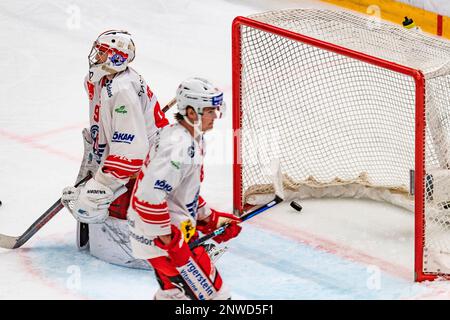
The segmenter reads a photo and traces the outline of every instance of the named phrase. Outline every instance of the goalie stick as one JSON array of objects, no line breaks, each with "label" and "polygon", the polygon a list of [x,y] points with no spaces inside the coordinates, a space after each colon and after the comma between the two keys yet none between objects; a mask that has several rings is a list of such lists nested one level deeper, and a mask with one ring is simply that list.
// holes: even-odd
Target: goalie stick
[{"label": "goalie stick", "polygon": [[[4,234],[0,234],[0,248],[11,249],[15,249],[21,247],[25,243],[38,231],[48,222],[64,207],[61,201],[60,197],[56,202],[39,217],[22,235],[14,237],[15,236],[9,236]],[[176,98],[173,98],[162,110],[165,114],[176,102]],[[84,178],[76,183],[74,187],[77,187],[90,179],[91,175],[89,174]]]},{"label": "goalie stick", "polygon": [[[0,234],[0,247],[8,249],[15,249],[20,247],[26,242],[39,230],[59,212],[63,208],[63,204],[61,202],[61,198],[60,198],[46,211],[21,235],[16,237]],[[91,178],[90,174],[83,179],[74,186],[76,187],[90,179]]]}]

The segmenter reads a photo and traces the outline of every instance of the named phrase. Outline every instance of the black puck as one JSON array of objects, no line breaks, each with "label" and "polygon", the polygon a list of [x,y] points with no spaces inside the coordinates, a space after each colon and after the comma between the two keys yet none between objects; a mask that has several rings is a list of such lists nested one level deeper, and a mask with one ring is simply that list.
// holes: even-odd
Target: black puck
[{"label": "black puck", "polygon": [[302,206],[298,203],[296,201],[292,201],[290,204],[290,206],[299,212],[302,210]]}]

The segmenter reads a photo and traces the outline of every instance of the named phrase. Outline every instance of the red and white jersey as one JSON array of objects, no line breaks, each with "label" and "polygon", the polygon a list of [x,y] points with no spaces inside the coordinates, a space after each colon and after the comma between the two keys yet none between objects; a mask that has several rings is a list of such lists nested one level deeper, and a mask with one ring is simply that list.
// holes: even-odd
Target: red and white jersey
[{"label": "red and white jersey", "polygon": [[114,190],[127,183],[130,177],[136,174],[140,169],[158,128],[165,126],[168,122],[161,110],[157,99],[140,75],[136,71],[130,68],[118,74],[111,81],[104,77],[100,82],[94,83],[88,81],[88,75],[85,79],[85,87],[89,97],[90,113],[90,132],[93,142],[93,151],[94,159],[101,166],[94,177]]},{"label": "red and white jersey", "polygon": [[200,196],[200,186],[203,179],[203,160],[205,152],[205,144],[202,136],[198,141],[192,137],[188,130],[179,124],[173,124],[160,130],[138,177],[128,211],[128,218],[130,233],[130,239],[135,257],[146,259],[166,254],[166,253],[153,245],[153,239],[157,236],[171,234],[170,224],[174,224],[180,229],[187,240],[194,235],[197,221],[206,218],[211,212],[204,201]]}]

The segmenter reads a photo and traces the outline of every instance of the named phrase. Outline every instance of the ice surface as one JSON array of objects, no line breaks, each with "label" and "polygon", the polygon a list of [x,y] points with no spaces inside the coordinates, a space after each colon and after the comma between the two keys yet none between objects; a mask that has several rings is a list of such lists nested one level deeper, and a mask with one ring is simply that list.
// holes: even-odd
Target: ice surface
[{"label": "ice surface", "polygon": [[[58,198],[63,187],[75,181],[82,153],[81,129],[87,125],[88,105],[82,81],[87,71],[87,58],[92,42],[100,32],[113,28],[128,29],[133,35],[138,50],[133,66],[142,74],[163,104],[171,99],[179,82],[186,77],[196,75],[208,78],[224,90],[228,104],[231,109],[231,22],[235,16],[282,8],[329,6],[316,1],[158,0],[134,1],[132,5],[119,1],[19,1],[5,0],[0,3],[1,48],[0,111],[0,198],[3,204],[0,210],[0,233],[18,236]],[[286,204],[258,216],[246,223],[240,237],[230,242],[229,249],[218,262],[218,267],[236,299],[378,299],[449,298],[450,286],[447,282],[413,284],[413,216],[408,212],[380,203],[344,200],[309,200],[302,202],[303,210],[299,215]],[[74,241],[75,224],[70,214],[63,210],[22,248],[15,251],[0,249],[0,299],[152,299],[157,284],[152,273],[113,266],[77,251]],[[206,175],[202,193],[212,206],[222,210],[232,210],[232,154],[231,111],[217,124],[217,131],[207,135],[208,147],[205,169]]]}]

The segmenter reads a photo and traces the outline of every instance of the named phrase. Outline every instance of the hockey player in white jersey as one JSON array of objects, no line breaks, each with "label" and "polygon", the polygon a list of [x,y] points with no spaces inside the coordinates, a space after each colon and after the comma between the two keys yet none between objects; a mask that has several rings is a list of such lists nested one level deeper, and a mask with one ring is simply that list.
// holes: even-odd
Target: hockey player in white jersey
[{"label": "hockey player in white jersey", "polygon": [[219,212],[209,207],[200,195],[200,186],[203,179],[203,158],[205,154],[204,132],[212,129],[220,111],[224,107],[223,93],[206,80],[199,78],[190,78],[181,83],[177,91],[178,123],[167,126],[160,130],[140,173],[132,197],[128,213],[130,236],[133,252],[136,258],[148,259],[154,269],[161,288],[156,292],[155,299],[230,299],[230,294],[223,284],[221,277],[203,246],[190,250],[188,243],[198,237],[198,232],[208,233],[225,223],[231,223],[224,233],[213,239],[219,243],[237,236],[242,228],[237,224],[241,220],[232,214]]},{"label": "hockey player in white jersey", "polygon": [[77,180],[78,182],[90,173],[93,178],[80,188],[68,187],[63,190],[62,201],[78,221],[77,243],[80,248],[89,248],[92,255],[110,262],[131,267],[142,264],[136,261],[131,255],[126,218],[131,192],[137,176],[158,128],[164,127],[168,122],[161,110],[156,97],[139,74],[128,65],[135,58],[135,45],[128,31],[112,30],[100,34],[94,43],[89,56],[89,72],[85,79],[85,87],[89,100],[90,129],[82,131],[85,141],[85,155]]}]

